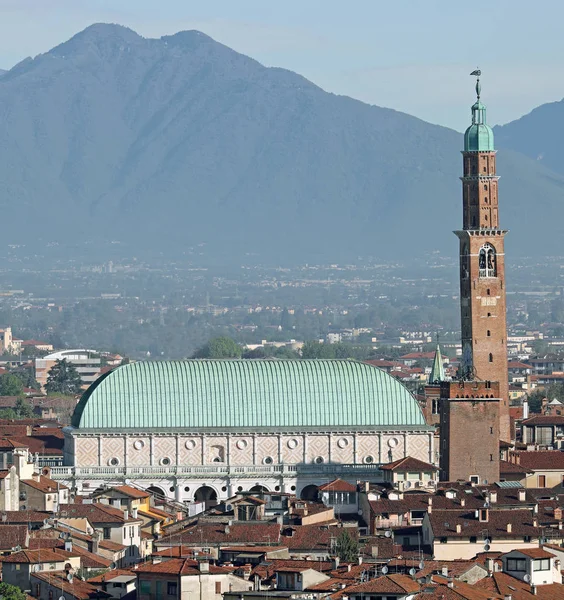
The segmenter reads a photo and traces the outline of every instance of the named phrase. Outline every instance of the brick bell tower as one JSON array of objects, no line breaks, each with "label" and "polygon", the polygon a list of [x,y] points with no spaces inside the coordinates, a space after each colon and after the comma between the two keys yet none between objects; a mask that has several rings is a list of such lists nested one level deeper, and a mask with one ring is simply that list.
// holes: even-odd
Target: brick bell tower
[{"label": "brick bell tower", "polygon": [[460,377],[465,380],[479,380],[499,383],[499,435],[502,440],[510,441],[507,350],[505,270],[504,265],[504,239],[507,231],[500,228],[498,204],[498,177],[496,173],[496,155],[493,132],[486,122],[486,108],[481,102],[480,70],[471,74],[477,76],[476,87],[477,100],[472,107],[472,123],[465,133],[464,139],[462,184],[463,190],[463,229],[455,232],[460,242],[460,271],[462,354]]}]

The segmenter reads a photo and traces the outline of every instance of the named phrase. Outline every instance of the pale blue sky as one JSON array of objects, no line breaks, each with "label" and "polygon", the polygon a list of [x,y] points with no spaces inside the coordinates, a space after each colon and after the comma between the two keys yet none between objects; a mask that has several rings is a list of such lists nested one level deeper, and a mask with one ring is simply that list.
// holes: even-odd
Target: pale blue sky
[{"label": "pale blue sky", "polygon": [[351,96],[369,103],[398,109],[432,122],[463,130],[469,120],[469,106],[473,100],[472,81],[468,75],[478,64],[483,72],[483,98],[489,109],[489,122],[503,123],[519,117],[540,104],[564,98],[564,37],[561,32],[564,19],[564,3],[559,0],[538,0],[534,3],[517,0],[498,0],[482,3],[453,0],[323,0],[142,0],[0,0],[0,68],[9,68],[22,59],[48,50],[93,22],[116,22],[130,27],[145,37],[157,37],[186,29],[198,29],[227,45],[268,65],[284,67],[300,73],[328,91]]}]

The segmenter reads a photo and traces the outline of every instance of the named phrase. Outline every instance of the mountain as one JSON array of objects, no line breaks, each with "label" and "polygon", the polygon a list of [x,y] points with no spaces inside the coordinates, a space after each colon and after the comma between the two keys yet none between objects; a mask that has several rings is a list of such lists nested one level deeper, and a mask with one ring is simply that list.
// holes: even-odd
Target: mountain
[{"label": "mountain", "polygon": [[[221,262],[238,261],[248,253],[265,262],[282,263],[290,260],[344,262],[359,255],[404,258],[437,249],[456,255],[457,243],[450,231],[461,225],[461,134],[402,113],[325,92],[301,76],[279,68],[268,68],[194,30],[148,40],[119,25],[95,24],[45,54],[21,62],[0,78],[0,204],[5,225],[2,241],[40,247],[55,241],[66,247],[86,246],[94,259],[109,242],[120,241],[130,253],[173,256],[188,252]],[[500,151],[502,223],[513,230],[507,244],[511,252],[547,254],[557,252],[562,227],[564,178],[520,153]],[[531,225],[545,234],[530,245]],[[531,213],[531,197],[543,211]]]},{"label": "mountain", "polygon": [[557,173],[564,174],[564,146],[562,142],[564,130],[564,100],[548,103],[535,108],[532,112],[518,119],[503,126],[494,127],[494,131],[497,145],[501,148],[507,148],[524,154]]}]

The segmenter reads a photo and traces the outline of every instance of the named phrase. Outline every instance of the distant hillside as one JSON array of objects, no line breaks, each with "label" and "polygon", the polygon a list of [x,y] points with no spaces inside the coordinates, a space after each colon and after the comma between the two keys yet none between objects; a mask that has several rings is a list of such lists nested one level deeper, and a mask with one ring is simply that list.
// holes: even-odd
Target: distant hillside
[{"label": "distant hillside", "polygon": [[[67,245],[89,241],[89,253],[95,258],[101,240],[120,240],[137,253],[174,255],[191,249],[225,263],[252,252],[268,263],[292,260],[342,262],[363,255],[401,258],[435,249],[456,253],[456,240],[450,232],[461,224],[461,136],[452,130],[432,125],[408,115],[327,93],[297,74],[279,68],[267,68],[193,30],[157,39],[145,39],[126,28],[98,23],[45,54],[22,62],[0,78],[0,203],[5,227],[1,243],[43,244],[52,239]],[[560,251],[564,180],[534,160],[512,152],[500,152],[502,224],[512,229],[508,244],[516,252],[545,254]],[[533,246],[527,236],[535,229],[545,234]],[[531,197],[543,211],[530,212]]]},{"label": "distant hillside", "polygon": [[526,155],[558,173],[564,174],[564,100],[557,102],[548,103],[540,106],[521,118],[503,126],[495,127],[496,140],[499,147],[511,149]]}]

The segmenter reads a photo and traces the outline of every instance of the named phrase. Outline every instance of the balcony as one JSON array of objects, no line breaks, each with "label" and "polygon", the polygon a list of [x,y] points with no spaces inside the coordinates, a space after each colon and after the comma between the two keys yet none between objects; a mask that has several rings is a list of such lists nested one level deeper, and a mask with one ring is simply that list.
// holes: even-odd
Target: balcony
[{"label": "balcony", "polygon": [[65,467],[52,467],[50,477],[55,480],[84,479],[147,479],[176,477],[183,479],[199,479],[204,476],[220,478],[224,477],[253,478],[257,476],[276,476],[294,477],[307,475],[332,477],[347,476],[373,476],[381,474],[377,464],[303,464],[299,465],[260,465],[238,466],[219,465],[201,466],[154,466],[132,467],[121,466]]}]

